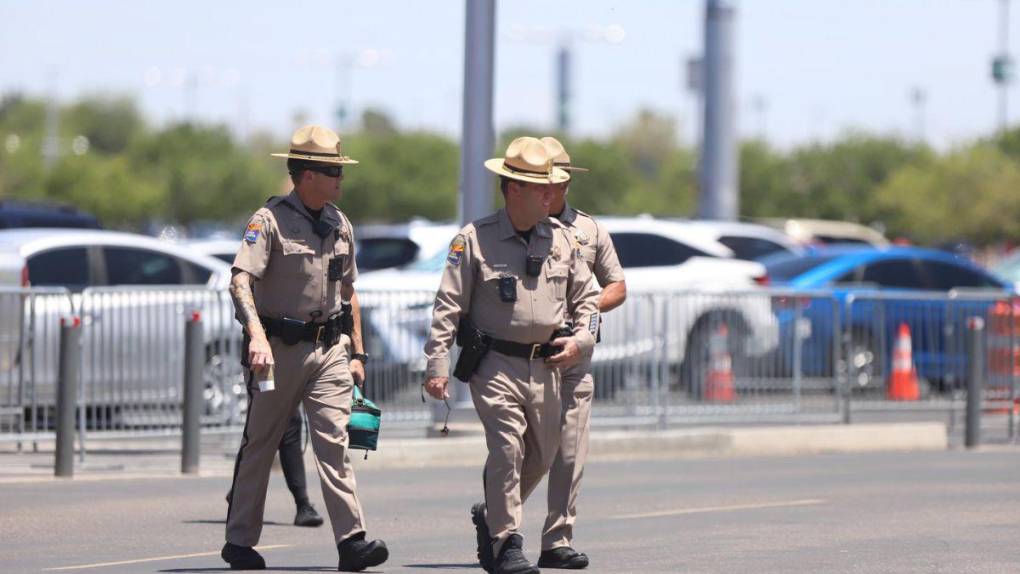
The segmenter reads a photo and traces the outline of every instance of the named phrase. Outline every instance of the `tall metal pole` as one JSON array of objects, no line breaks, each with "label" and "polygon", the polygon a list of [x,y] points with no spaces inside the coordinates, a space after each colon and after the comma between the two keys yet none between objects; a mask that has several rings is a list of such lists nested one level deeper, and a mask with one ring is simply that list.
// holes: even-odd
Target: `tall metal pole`
[{"label": "tall metal pole", "polygon": [[698,216],[705,219],[735,220],[739,213],[738,180],[738,152],[736,142],[736,110],[734,94],[734,27],[735,9],[725,0],[706,0],[705,40],[704,47],[704,104],[700,188]]},{"label": "tall metal pole", "polygon": [[464,224],[492,213],[492,200],[493,180],[483,165],[484,160],[490,158],[495,140],[492,113],[494,72],[495,0],[466,0],[463,112],[461,143],[460,195],[459,216],[460,222]]},{"label": "tall metal pole", "polygon": [[567,134],[571,128],[570,113],[571,85],[571,49],[568,42],[564,41],[559,47],[557,55],[557,112],[557,129],[560,134]]},{"label": "tall metal pole", "polygon": [[[496,0],[465,0],[466,11],[465,30],[463,113],[461,146],[459,220],[462,225],[490,214],[493,210],[492,195],[494,188],[494,178],[484,167],[484,161],[490,157],[495,143],[493,120],[494,51]],[[467,386],[451,381],[449,388],[457,413],[474,412]],[[442,404],[436,402],[433,411],[433,421],[440,421]]]},{"label": "tall metal pole", "polygon": [[1000,15],[999,20],[1000,28],[999,32],[1000,48],[1000,57],[1005,64],[1008,72],[999,83],[999,132],[1004,134],[1008,127],[1008,89],[1011,78],[1012,69],[1012,64],[1009,53],[1009,9],[1010,0],[1000,0]]}]

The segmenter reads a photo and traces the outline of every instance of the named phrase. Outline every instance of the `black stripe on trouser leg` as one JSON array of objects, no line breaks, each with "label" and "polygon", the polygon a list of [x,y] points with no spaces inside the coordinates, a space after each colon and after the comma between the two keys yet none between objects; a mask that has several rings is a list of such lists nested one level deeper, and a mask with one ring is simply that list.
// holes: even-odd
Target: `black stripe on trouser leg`
[{"label": "black stripe on trouser leg", "polygon": [[244,448],[248,442],[248,428],[252,411],[253,397],[254,395],[252,387],[254,380],[254,372],[249,369],[246,387],[248,398],[248,405],[245,424],[242,433],[242,440],[235,462],[231,485],[231,496],[228,505],[228,511],[226,521],[228,524],[233,506],[233,495],[235,491],[238,472]]}]

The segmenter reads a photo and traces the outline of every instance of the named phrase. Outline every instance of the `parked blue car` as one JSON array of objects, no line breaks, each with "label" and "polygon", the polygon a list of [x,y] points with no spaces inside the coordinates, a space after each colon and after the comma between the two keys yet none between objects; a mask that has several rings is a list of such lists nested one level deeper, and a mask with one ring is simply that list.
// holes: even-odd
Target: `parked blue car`
[{"label": "parked blue car", "polygon": [[[1009,297],[1013,285],[964,259],[945,252],[911,247],[870,248],[837,247],[814,250],[800,256],[780,255],[763,260],[773,287],[832,293],[831,297],[819,296],[778,297],[773,303],[780,325],[779,366],[785,375],[795,371],[798,362],[803,376],[830,378],[846,373],[853,388],[884,389],[894,345],[902,323],[910,329],[914,365],[918,375],[938,391],[962,386],[966,370],[966,320],[972,316],[985,316],[996,301]],[[796,335],[801,339],[799,354],[795,351]]]}]

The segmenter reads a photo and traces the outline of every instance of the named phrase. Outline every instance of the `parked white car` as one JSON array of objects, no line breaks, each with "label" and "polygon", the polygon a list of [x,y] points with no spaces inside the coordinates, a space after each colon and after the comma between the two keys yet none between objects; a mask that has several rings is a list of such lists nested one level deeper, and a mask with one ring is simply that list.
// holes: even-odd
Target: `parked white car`
[{"label": "parked white car", "polygon": [[458,232],[459,227],[450,223],[439,223],[421,219],[415,219],[409,222],[397,224],[372,224],[355,226],[356,253],[359,271],[369,271],[407,266],[419,261],[427,260],[439,253],[445,253],[453,236]]},{"label": "parked white car", "polygon": [[786,234],[772,227],[749,222],[678,219],[668,220],[682,225],[687,237],[695,235],[721,244],[730,249],[733,258],[751,261],[758,261],[767,256],[777,253],[785,253],[800,254],[804,251],[803,247]]},{"label": "parked white car", "polygon": [[[674,367],[687,366],[687,373],[680,382],[699,392],[711,330],[721,324],[728,324],[728,345],[734,358],[760,356],[778,347],[778,325],[768,294],[759,287],[767,282],[765,268],[759,263],[735,259],[731,249],[709,237],[689,233],[684,223],[646,218],[605,218],[599,218],[609,231],[626,272],[628,299],[622,308],[605,315],[601,342],[593,359],[596,365],[625,361],[636,362],[655,353],[665,353]],[[428,260],[403,268],[362,274],[356,285],[364,307],[372,309],[364,315],[388,360],[422,366],[422,348],[428,333],[431,309],[446,257],[445,249]],[[684,361],[693,356],[696,361]]]},{"label": "parked white car", "polygon": [[889,246],[890,242],[880,231],[858,223],[831,220],[803,219],[762,218],[761,223],[775,228],[783,232],[801,245],[853,244],[880,247]]},{"label": "parked white car", "polygon": [[[178,404],[183,365],[182,325],[192,310],[200,310],[206,347],[206,413],[227,418],[236,417],[240,368],[236,340],[240,337],[229,298],[224,295],[230,276],[229,264],[147,236],[109,231],[57,229],[0,230],[0,397],[6,408],[29,404],[41,409],[53,409],[57,371],[56,351],[61,317],[79,316],[83,324],[81,386],[89,417],[104,418],[104,424],[128,424],[123,406],[160,408]],[[2,391],[19,388],[19,397]],[[22,289],[27,286],[36,290],[30,295]]]},{"label": "parked white car", "polygon": [[[414,220],[408,223],[378,225],[380,224],[355,225],[356,254],[359,271],[369,271],[404,266],[433,257],[436,253],[445,252],[453,235],[457,232],[458,228],[451,224],[435,223],[424,220]],[[231,265],[242,241],[238,239],[201,239],[189,240],[181,243],[190,250],[219,259]]]}]

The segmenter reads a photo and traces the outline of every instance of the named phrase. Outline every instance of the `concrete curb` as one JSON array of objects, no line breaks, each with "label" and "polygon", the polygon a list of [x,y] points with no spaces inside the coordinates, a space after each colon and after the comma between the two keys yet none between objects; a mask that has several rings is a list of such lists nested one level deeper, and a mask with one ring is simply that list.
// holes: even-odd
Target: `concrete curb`
[{"label": "concrete curb", "polygon": [[[949,446],[945,424],[932,422],[913,423],[789,426],[732,428],[707,428],[658,431],[600,431],[591,433],[589,461],[639,460],[723,456],[784,456],[825,453],[944,450]],[[487,455],[483,436],[462,436],[443,438],[380,440],[379,451],[371,453],[366,461],[354,451],[354,466],[376,469],[393,468],[443,467],[482,465]]]},{"label": "concrete curb", "polygon": [[[705,427],[659,431],[594,430],[591,435],[589,461],[649,460],[662,459],[752,456],[784,456],[859,452],[945,450],[949,445],[946,425],[937,422],[839,425],[834,424],[789,426]],[[366,470],[435,467],[481,467],[486,457],[486,445],[479,428],[464,425],[448,438],[431,438],[381,437],[379,449],[364,460],[362,451],[351,451],[354,466]],[[137,442],[112,443],[125,449],[115,454],[91,454],[87,463],[76,467],[74,480],[121,480],[139,478],[188,478],[180,473],[179,440],[164,439],[146,443],[152,449],[158,446],[165,450],[133,450],[141,448]],[[0,484],[12,484],[67,480],[52,478],[52,448],[38,453],[5,455]],[[206,451],[202,456],[200,477],[231,476],[233,465],[232,453]],[[305,453],[306,470],[316,468],[310,447]]]}]

